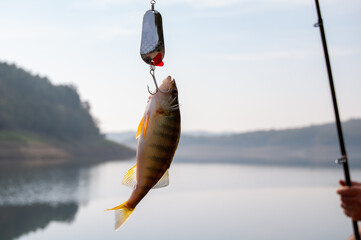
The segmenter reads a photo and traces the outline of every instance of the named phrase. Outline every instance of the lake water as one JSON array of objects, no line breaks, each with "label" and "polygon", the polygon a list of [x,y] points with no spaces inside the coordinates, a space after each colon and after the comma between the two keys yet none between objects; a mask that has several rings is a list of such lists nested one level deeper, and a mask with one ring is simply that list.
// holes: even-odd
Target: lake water
[{"label": "lake water", "polygon": [[[134,239],[161,240],[208,239],[246,240],[259,239],[279,240],[286,239],[300,240],[313,239],[346,239],[352,232],[351,220],[343,215],[336,191],[338,179],[343,178],[342,167],[330,164],[332,168],[311,168],[233,165],[227,164],[186,164],[174,162],[170,170],[170,185],[165,188],[152,190],[138,206],[131,217],[119,231],[114,231],[114,213],[103,211],[126,201],[132,190],[120,184],[123,174],[134,164],[133,160],[124,162],[111,162],[89,167],[49,166],[0,168],[0,239],[43,240],[84,239],[91,240]],[[361,180],[361,170],[352,170],[351,178]]]}]

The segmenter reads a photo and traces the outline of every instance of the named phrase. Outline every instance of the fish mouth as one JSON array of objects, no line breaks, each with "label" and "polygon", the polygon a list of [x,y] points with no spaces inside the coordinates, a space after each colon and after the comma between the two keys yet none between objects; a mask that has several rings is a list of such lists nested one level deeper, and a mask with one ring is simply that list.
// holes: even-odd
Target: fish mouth
[{"label": "fish mouth", "polygon": [[166,84],[168,84],[166,85],[171,84],[172,80],[171,76],[169,76],[163,80],[162,85]]},{"label": "fish mouth", "polygon": [[167,92],[172,90],[172,89],[176,88],[175,80],[170,77],[172,76],[167,76],[169,77],[165,78],[159,88],[161,89],[161,91]]}]

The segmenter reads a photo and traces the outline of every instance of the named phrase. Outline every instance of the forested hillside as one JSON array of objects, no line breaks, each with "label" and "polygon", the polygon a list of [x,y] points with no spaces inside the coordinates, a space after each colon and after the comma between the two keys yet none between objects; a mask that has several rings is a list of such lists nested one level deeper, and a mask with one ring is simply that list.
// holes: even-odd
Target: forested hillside
[{"label": "forested hillside", "polygon": [[[334,166],[334,160],[341,157],[335,123],[325,124],[292,129],[264,131],[260,131],[211,137],[195,137],[184,135],[181,139],[179,149],[177,155],[181,160],[186,161],[215,162],[213,161],[234,162],[253,164],[284,165],[321,166]],[[361,167],[361,119],[352,119],[342,123],[347,152],[351,166],[356,167]]]},{"label": "forested hillside", "polygon": [[0,130],[25,130],[32,131],[60,138],[81,138],[91,136],[99,136],[99,130],[89,112],[89,104],[81,101],[75,87],[71,85],[61,85],[55,86],[45,77],[35,76],[15,66],[4,63],[0,63]]},{"label": "forested hillside", "polygon": [[32,74],[12,64],[0,62],[0,160],[36,158],[90,158],[122,158],[134,155],[134,151],[126,147],[105,140],[103,135],[101,135],[96,122],[89,112],[90,108],[89,103],[81,101],[75,86],[69,85],[53,85],[48,78]]}]

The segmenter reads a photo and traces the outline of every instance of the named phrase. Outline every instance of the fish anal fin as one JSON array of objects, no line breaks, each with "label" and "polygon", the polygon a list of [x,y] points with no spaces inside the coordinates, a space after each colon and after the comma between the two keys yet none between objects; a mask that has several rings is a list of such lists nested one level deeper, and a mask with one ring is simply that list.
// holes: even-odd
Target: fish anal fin
[{"label": "fish anal fin", "polygon": [[154,185],[152,189],[160,188],[165,187],[169,185],[169,169],[167,169],[167,170],[163,175],[159,181],[158,180],[157,184]]},{"label": "fish anal fin", "polygon": [[137,185],[136,174],[136,169],[137,169],[136,165],[129,170],[128,170],[124,177],[122,181],[122,184],[129,187],[133,189],[135,189],[136,185]]},{"label": "fish anal fin", "polygon": [[136,138],[138,138],[141,134],[143,126],[144,121],[144,117],[143,116],[139,124],[136,134]]}]

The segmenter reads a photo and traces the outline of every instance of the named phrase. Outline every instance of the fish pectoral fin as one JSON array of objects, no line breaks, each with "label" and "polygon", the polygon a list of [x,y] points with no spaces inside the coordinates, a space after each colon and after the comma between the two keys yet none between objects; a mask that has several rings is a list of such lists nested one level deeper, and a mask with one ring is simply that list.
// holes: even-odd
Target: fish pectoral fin
[{"label": "fish pectoral fin", "polygon": [[148,113],[147,115],[144,115],[141,120],[138,127],[136,135],[136,138],[139,138],[143,130],[143,137],[145,137],[149,121],[150,117]]},{"label": "fish pectoral fin", "polygon": [[137,137],[138,139],[141,134],[142,130],[144,123],[143,125],[144,121],[144,117],[143,116],[139,124],[136,134],[136,139]]},{"label": "fish pectoral fin", "polygon": [[105,211],[115,210],[115,230],[118,230],[126,221],[132,213],[134,210],[134,208],[130,208],[127,204],[127,202],[124,203],[116,207],[109,209],[108,209]]},{"label": "fish pectoral fin", "polygon": [[129,187],[133,189],[135,189],[135,188],[137,184],[136,177],[136,173],[137,165],[136,165],[129,170],[128,170],[124,177],[122,181],[122,184]]},{"label": "fish pectoral fin", "polygon": [[149,117],[149,113],[146,118],[146,120],[144,125],[143,136],[145,137],[148,126],[150,115]]},{"label": "fish pectoral fin", "polygon": [[158,180],[157,184],[154,185],[152,189],[160,188],[165,187],[169,185],[169,169],[167,169],[167,170],[163,175],[159,181]]}]

